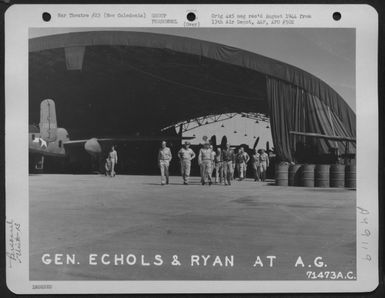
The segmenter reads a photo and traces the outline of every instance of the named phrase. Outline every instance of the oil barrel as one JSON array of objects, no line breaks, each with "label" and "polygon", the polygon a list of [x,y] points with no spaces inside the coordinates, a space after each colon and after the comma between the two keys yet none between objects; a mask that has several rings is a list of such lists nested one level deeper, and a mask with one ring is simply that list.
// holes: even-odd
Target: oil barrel
[{"label": "oil barrel", "polygon": [[301,170],[300,170],[302,166],[301,164],[294,164],[289,166],[289,186],[300,186],[300,180]]},{"label": "oil barrel", "polygon": [[337,164],[332,164],[330,168],[330,187],[336,187],[341,188],[345,186],[345,165]]},{"label": "oil barrel", "polygon": [[275,177],[276,185],[281,186],[288,186],[288,182],[289,174],[288,175],[289,164],[285,163],[281,163],[277,165],[275,171]]},{"label": "oil barrel", "polygon": [[345,187],[349,188],[356,189],[356,165],[354,164],[350,164],[352,165],[347,165],[345,168]]},{"label": "oil barrel", "polygon": [[330,170],[330,165],[326,164],[317,164],[315,168],[315,186],[318,187],[329,187],[330,185],[329,180],[330,182],[330,178],[329,174]]},{"label": "oil barrel", "polygon": [[301,185],[307,187],[314,187],[315,168],[315,165],[313,164],[304,164],[301,171]]}]

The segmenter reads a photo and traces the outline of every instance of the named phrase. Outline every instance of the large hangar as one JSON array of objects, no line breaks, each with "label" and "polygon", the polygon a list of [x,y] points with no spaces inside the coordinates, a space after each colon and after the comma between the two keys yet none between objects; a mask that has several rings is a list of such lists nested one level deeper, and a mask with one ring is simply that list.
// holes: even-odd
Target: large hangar
[{"label": "large hangar", "polygon": [[[251,112],[265,113],[270,116],[272,136],[276,154],[282,161],[294,161],[298,145],[305,143],[312,144],[319,155],[325,154],[337,146],[340,152],[346,152],[346,143],[333,140],[295,135],[291,131],[320,134],[354,139],[356,135],[356,115],[340,95],[323,81],[309,73],[286,63],[230,46],[184,37],[150,33],[119,31],[92,31],[53,35],[29,39],[29,53],[30,123],[39,123],[39,106],[42,99],[51,98],[55,100],[58,122],[69,131],[71,138],[85,138],[94,136],[141,135],[159,135],[162,128],[189,119],[212,114]],[[350,153],[355,153],[355,144],[348,147]]]}]

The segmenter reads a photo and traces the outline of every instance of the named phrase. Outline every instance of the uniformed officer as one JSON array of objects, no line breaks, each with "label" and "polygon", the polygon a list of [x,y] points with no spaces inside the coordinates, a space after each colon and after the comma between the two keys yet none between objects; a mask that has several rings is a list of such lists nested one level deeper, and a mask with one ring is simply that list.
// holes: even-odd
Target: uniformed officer
[{"label": "uniformed officer", "polygon": [[235,162],[235,155],[233,151],[230,147],[230,144],[228,143],[227,142],[226,147],[222,152],[223,167],[224,179],[224,184],[227,185],[231,185],[231,183],[233,172],[233,165]]},{"label": "uniformed officer", "polygon": [[250,156],[245,152],[243,147],[240,147],[239,149],[239,153],[238,153],[236,158],[237,162],[237,168],[239,175],[239,179],[240,181],[246,178],[247,164],[250,159]]},{"label": "uniformed officer", "polygon": [[260,181],[260,169],[259,171],[260,157],[259,150],[254,149],[254,153],[252,157],[252,161],[254,173],[254,181]]},{"label": "uniformed officer", "polygon": [[211,177],[212,157],[212,151],[210,148],[210,144],[209,142],[205,142],[203,146],[200,150],[198,157],[198,164],[200,165],[201,169],[201,181],[202,185],[206,185],[206,181],[207,179],[210,186],[212,183]]},{"label": "uniformed officer", "polygon": [[188,148],[190,147],[190,142],[186,141],[184,145],[184,147],[182,147],[178,153],[178,156],[180,160],[181,164],[181,172],[183,180],[183,185],[187,185],[189,181],[190,172],[191,168],[191,162],[195,157],[196,156],[192,149]]},{"label": "uniformed officer", "polygon": [[214,159],[214,163],[216,172],[215,183],[222,183],[224,177],[223,172],[224,168],[223,165],[223,161],[222,152],[220,147],[218,147]]},{"label": "uniformed officer", "polygon": [[168,184],[169,184],[169,166],[172,159],[172,154],[170,148],[166,146],[166,142],[162,140],[161,147],[159,150],[158,157],[158,164],[160,168],[161,176],[161,185]]},{"label": "uniformed officer", "polygon": [[211,153],[211,160],[210,175],[211,179],[213,176],[213,172],[215,168],[215,159],[216,153],[213,148],[213,145],[210,145]]},{"label": "uniformed officer", "polygon": [[261,176],[261,180],[264,181],[266,180],[266,173],[267,169],[269,166],[269,157],[267,153],[266,153],[264,149],[260,149],[260,156],[259,161],[260,159],[259,168],[260,174]]},{"label": "uniformed officer", "polygon": [[109,157],[107,159],[106,157],[105,166],[105,176],[111,176],[111,161]]},{"label": "uniformed officer", "polygon": [[113,145],[110,150],[108,158],[110,159],[111,164],[110,173],[111,177],[114,177],[116,175],[115,171],[115,167],[118,161],[118,157],[117,153],[115,149],[115,146]]}]

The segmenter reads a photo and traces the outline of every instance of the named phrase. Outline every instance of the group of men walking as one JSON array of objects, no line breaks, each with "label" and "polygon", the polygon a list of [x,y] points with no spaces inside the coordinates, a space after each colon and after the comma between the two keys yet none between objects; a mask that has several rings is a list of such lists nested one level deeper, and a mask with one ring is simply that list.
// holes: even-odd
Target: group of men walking
[{"label": "group of men walking", "polygon": [[[251,159],[254,172],[254,177],[255,181],[266,180],[266,171],[269,166],[269,158],[267,153],[262,149],[256,151],[255,149],[251,158],[242,146],[236,154],[228,143],[223,150],[219,147],[215,151],[209,142],[205,142],[199,152],[198,157],[198,163],[200,167],[201,185],[212,185],[213,181],[213,173],[215,169],[215,183],[227,185],[231,185],[231,181],[234,180],[235,168],[237,170],[240,181],[246,178],[247,166]],[[197,156],[190,147],[190,142],[186,141],[177,154],[180,162],[183,184],[187,185],[189,181],[192,160]],[[172,159],[172,154],[165,141],[163,141],[159,150],[158,159],[161,175],[161,185],[169,184],[169,166]]]}]

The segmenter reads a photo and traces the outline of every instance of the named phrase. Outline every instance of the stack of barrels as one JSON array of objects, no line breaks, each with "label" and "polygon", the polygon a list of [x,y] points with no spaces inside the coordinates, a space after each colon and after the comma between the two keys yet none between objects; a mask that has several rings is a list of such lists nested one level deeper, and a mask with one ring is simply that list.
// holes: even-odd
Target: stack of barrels
[{"label": "stack of barrels", "polygon": [[355,164],[348,165],[334,164],[331,165],[327,164],[294,164],[290,165],[287,163],[281,163],[276,166],[275,174],[276,172],[276,185],[281,186],[293,186],[316,187],[349,188],[356,189],[356,168]]}]

